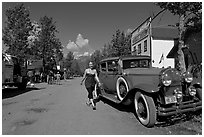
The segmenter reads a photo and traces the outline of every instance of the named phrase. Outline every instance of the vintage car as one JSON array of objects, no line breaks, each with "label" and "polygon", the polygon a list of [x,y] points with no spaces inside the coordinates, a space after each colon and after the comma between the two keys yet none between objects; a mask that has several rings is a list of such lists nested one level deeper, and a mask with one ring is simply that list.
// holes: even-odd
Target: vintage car
[{"label": "vintage car", "polygon": [[[151,60],[149,56],[130,56],[126,57],[112,57],[105,59],[101,60],[99,66],[99,78],[102,86],[98,89],[98,93],[100,97],[104,97],[119,104],[129,105],[133,102],[135,107],[135,112],[139,120],[144,126],[149,127],[153,127],[157,121],[163,118],[185,113],[194,112],[202,109],[202,103],[201,101],[194,92],[194,90],[188,90],[188,92],[182,90],[182,82],[183,78],[179,71],[173,68],[155,68],[151,67]],[[192,75],[185,75],[186,80],[190,79],[193,77],[187,78]]]},{"label": "vintage car", "polygon": [[26,66],[20,65],[19,61],[17,57],[2,53],[2,87],[9,86],[14,86],[19,88],[20,89],[25,89],[27,85],[27,79],[28,81],[27,75],[27,71]]}]

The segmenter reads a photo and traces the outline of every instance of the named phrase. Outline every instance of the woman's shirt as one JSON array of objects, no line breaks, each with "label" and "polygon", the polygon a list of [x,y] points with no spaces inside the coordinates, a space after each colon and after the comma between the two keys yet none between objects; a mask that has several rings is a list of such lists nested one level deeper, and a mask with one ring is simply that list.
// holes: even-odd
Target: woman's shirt
[{"label": "woman's shirt", "polygon": [[96,73],[95,75],[95,70],[92,70],[92,73],[90,70],[86,70],[86,74],[85,85],[87,88],[93,86],[95,86],[96,82],[95,77]]}]

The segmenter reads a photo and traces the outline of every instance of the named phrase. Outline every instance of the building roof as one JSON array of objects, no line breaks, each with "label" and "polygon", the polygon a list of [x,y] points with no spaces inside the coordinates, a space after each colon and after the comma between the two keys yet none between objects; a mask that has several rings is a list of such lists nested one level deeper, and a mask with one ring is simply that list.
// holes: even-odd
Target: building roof
[{"label": "building roof", "polygon": [[173,27],[158,27],[154,28],[153,26],[152,31],[152,38],[155,40],[173,40],[178,38],[179,34],[179,32],[177,28]]}]

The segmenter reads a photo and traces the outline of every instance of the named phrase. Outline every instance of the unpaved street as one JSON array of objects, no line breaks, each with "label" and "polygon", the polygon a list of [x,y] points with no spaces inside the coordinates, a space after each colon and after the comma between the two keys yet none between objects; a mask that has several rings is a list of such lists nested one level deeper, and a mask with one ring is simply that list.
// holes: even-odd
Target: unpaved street
[{"label": "unpaved street", "polygon": [[147,128],[140,124],[132,112],[132,108],[124,108],[104,99],[97,103],[97,108],[94,112],[91,107],[89,107],[85,104],[86,100],[87,93],[83,84],[81,87],[80,82],[81,78],[76,78],[66,81],[61,81],[62,85],[49,85],[46,83],[35,84],[35,88],[29,88],[24,91],[20,91],[16,89],[7,89],[3,90],[2,111],[2,134],[11,134],[48,135],[58,134],[79,135],[108,135],[116,134],[123,135],[132,135],[171,134],[201,134],[201,128],[202,123],[198,121],[180,121],[172,125],[157,125],[152,128]]}]

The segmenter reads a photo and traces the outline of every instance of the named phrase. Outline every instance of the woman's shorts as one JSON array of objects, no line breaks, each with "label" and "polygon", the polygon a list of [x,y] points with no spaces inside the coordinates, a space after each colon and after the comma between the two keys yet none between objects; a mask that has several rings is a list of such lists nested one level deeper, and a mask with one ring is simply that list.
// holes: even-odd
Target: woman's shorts
[{"label": "woman's shorts", "polygon": [[86,87],[86,88],[88,92],[88,97],[89,99],[93,99],[93,92],[95,88],[95,86],[89,86],[91,87]]}]

